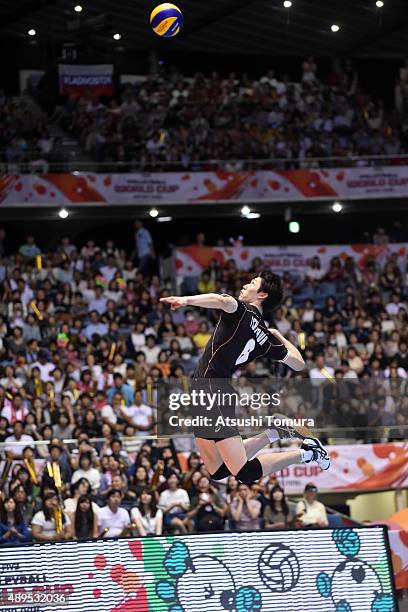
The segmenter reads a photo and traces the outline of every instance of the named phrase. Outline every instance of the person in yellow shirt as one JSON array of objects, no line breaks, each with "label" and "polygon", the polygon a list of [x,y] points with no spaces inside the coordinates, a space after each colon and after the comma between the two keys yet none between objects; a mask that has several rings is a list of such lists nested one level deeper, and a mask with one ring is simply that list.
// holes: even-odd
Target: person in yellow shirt
[{"label": "person in yellow shirt", "polygon": [[193,340],[196,346],[200,350],[204,350],[211,336],[209,332],[208,325],[205,321],[200,324],[199,331],[193,336]]},{"label": "person in yellow shirt", "polygon": [[211,281],[210,275],[206,272],[201,273],[201,278],[198,284],[198,290],[199,290],[201,294],[212,293],[216,292],[216,287],[215,283],[212,279]]}]

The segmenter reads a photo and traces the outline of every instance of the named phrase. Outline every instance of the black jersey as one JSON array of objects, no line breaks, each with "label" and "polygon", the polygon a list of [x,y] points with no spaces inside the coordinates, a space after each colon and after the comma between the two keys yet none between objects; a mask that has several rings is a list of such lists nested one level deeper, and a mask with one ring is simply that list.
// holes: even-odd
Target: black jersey
[{"label": "black jersey", "polygon": [[230,378],[236,369],[260,357],[265,357],[280,361],[285,360],[288,354],[288,350],[277,337],[268,330],[259,310],[254,306],[237,301],[238,307],[234,313],[222,312],[215,329],[196,368],[194,378]]}]

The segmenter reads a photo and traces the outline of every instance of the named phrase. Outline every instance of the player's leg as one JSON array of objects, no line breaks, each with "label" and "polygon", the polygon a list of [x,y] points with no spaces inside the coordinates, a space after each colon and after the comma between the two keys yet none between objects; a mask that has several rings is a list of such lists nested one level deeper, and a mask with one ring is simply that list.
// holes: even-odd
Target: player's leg
[{"label": "player's leg", "polygon": [[[227,467],[233,475],[237,476],[245,464],[249,463],[244,444],[242,438],[238,437],[221,440],[216,443],[217,449]],[[297,449],[292,451],[281,452],[267,451],[263,453],[253,461],[257,461],[260,465],[262,469],[262,473],[255,480],[272,472],[280,470],[292,464],[301,462],[301,450]]]},{"label": "player's leg", "polygon": [[276,425],[274,422],[274,427],[266,430],[262,433],[244,440],[245,451],[248,459],[252,459],[257,453],[266,446],[280,440],[288,439],[293,440],[299,439],[303,440],[313,435],[310,429],[302,426],[284,424],[287,418],[284,414],[275,413],[272,418],[276,419]]},{"label": "player's leg", "polygon": [[[221,456],[217,450],[216,441],[202,438],[196,438],[196,442],[203,461],[213,480],[223,480],[232,474],[223,461]],[[301,437],[301,433],[296,433],[292,435],[288,435],[286,430],[282,428],[276,429],[269,429],[262,433],[247,439],[243,440],[246,458],[248,460],[252,459],[258,452],[266,446],[280,439]]]},{"label": "player's leg", "polygon": [[249,461],[247,458],[244,444],[240,435],[222,440],[216,442],[217,450],[229,471],[239,480],[248,484],[254,482],[260,478],[294,464],[316,461],[324,470],[330,468],[330,458],[317,439],[306,439],[300,448],[292,451],[280,452],[268,451]]},{"label": "player's leg", "polygon": [[225,465],[221,456],[218,451],[214,440],[196,437],[196,443],[201,457],[207,470],[213,480],[222,480],[231,475],[231,474]]},{"label": "player's leg", "polygon": [[252,459],[261,449],[279,439],[278,434],[276,439],[268,437],[268,432],[264,432],[257,435],[243,440],[243,442],[247,459]]}]

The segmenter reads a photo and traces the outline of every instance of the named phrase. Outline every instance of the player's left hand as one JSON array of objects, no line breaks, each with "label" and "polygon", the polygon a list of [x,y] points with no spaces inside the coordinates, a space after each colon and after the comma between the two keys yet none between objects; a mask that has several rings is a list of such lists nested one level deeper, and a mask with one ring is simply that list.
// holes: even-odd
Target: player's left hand
[{"label": "player's left hand", "polygon": [[169,297],[160,298],[160,302],[170,304],[171,310],[176,310],[180,308],[183,308],[187,306],[187,298],[182,296],[167,296]]}]

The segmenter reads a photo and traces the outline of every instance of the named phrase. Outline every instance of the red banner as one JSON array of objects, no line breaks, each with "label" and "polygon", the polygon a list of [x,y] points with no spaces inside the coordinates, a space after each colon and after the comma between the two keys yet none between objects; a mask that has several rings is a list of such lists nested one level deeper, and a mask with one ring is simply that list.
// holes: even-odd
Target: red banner
[{"label": "red banner", "polygon": [[[376,167],[320,170],[286,170],[276,171],[268,170],[233,172],[220,171],[202,172],[192,172],[100,174],[87,173],[4,176],[0,179],[0,202],[4,205],[25,205],[29,204],[44,205],[91,204],[103,202],[107,204],[122,204],[173,203],[182,204],[206,202],[227,203],[232,201],[249,202],[260,202],[344,199],[406,197],[408,181],[408,166],[381,168]],[[91,90],[99,95],[106,95],[112,89],[112,77],[109,66],[104,66],[105,73],[97,74],[64,75],[62,86],[64,92],[82,92]],[[99,67],[85,67],[95,69]]]},{"label": "red banner", "polygon": [[230,258],[236,261],[239,270],[249,270],[254,258],[258,257],[262,260],[265,267],[272,268],[278,273],[289,272],[304,275],[313,257],[318,256],[323,269],[327,269],[332,258],[337,255],[343,262],[347,257],[352,257],[360,269],[364,268],[366,261],[373,258],[382,266],[392,254],[397,257],[397,262],[403,269],[408,251],[408,244],[398,243],[394,243],[387,245],[362,244],[344,245],[323,245],[311,246],[307,245],[291,246],[224,247],[204,247],[192,246],[180,248],[175,251],[175,263],[177,276],[181,279],[190,276],[199,276],[209,265],[211,260],[215,260],[223,267]]}]

